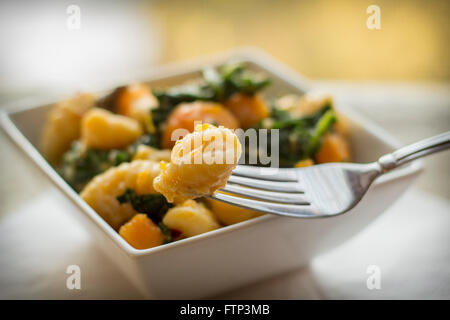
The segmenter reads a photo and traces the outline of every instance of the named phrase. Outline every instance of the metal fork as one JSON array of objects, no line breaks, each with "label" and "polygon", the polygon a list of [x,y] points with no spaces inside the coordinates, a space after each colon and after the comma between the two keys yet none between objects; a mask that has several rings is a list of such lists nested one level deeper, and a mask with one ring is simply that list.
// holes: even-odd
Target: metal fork
[{"label": "metal fork", "polygon": [[[210,197],[230,204],[259,211],[278,215],[305,218],[332,216],[344,213],[354,207],[362,198],[373,181],[381,175],[418,158],[450,148],[450,131],[439,135],[426,139],[405,147],[381,157],[375,162],[365,164],[349,163],[330,163],[301,168],[264,168],[245,165],[238,165],[233,172],[224,188],[215,193]],[[275,170],[275,174],[263,174],[265,170]]]}]

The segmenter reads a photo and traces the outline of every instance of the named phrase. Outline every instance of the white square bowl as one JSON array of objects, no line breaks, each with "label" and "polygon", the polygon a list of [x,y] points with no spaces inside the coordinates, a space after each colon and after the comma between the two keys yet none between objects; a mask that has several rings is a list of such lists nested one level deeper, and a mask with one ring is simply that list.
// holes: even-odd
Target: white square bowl
[{"label": "white square bowl", "polygon": [[[77,217],[95,237],[96,242],[148,298],[183,298],[187,299],[208,297],[302,266],[315,256],[341,244],[361,230],[379,215],[400,196],[420,173],[422,165],[419,160],[385,175],[374,183],[362,201],[348,213],[334,217],[314,219],[299,219],[265,215],[257,218],[169,244],[145,250],[134,249],[73,191],[45,160],[36,148],[50,103],[28,101],[8,111],[2,111],[1,118],[2,127],[50,178],[79,208]],[[143,77],[152,87],[177,84],[200,75],[200,70],[206,65],[218,65],[232,58],[246,61],[252,69],[264,71],[273,79],[272,85],[267,91],[268,97],[288,93],[303,93],[310,88],[307,81],[260,50],[246,48],[236,50],[214,57],[159,68]],[[398,143],[382,130],[344,106],[337,106],[338,111],[346,117],[350,125],[350,138],[355,162],[369,162],[398,147]]]}]

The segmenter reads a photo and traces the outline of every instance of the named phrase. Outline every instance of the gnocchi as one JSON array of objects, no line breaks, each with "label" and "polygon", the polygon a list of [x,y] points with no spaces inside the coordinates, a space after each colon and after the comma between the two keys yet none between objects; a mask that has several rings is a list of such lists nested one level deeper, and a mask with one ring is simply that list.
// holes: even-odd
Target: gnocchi
[{"label": "gnocchi", "polygon": [[90,94],[78,94],[72,98],[63,101],[53,106],[48,115],[40,143],[40,149],[47,160],[53,164],[57,164],[61,158],[61,157],[69,148],[73,141],[79,138],[81,130],[80,131],[80,126],[83,115],[89,110],[94,107],[96,99],[94,95]]},{"label": "gnocchi", "polygon": [[163,223],[172,229],[180,231],[183,236],[190,237],[216,229],[220,227],[213,213],[201,203],[194,200],[187,200],[187,201],[168,210],[163,220]]},{"label": "gnocchi", "polygon": [[132,159],[133,160],[143,160],[164,161],[169,162],[170,158],[171,150],[169,149],[160,150],[153,147],[148,146],[144,145],[139,145]]},{"label": "gnocchi", "polygon": [[119,149],[127,146],[139,138],[143,133],[139,123],[135,120],[125,116],[117,115],[104,109],[95,108],[86,113],[82,118],[81,127],[81,139],[87,148],[100,149]]},{"label": "gnocchi", "polygon": [[198,125],[193,133],[187,135],[176,143],[171,154],[171,162],[167,164],[163,164],[161,174],[155,178],[154,183],[155,189],[166,197],[169,202],[181,203],[187,200],[209,195],[226,184],[228,178],[235,167],[241,155],[241,145],[236,135],[230,130],[222,127],[218,128],[207,124]]},{"label": "gnocchi", "polygon": [[137,160],[129,163],[124,163],[116,167],[111,168],[96,177],[87,184],[80,194],[81,198],[87,202],[99,215],[115,229],[117,229],[124,223],[137,213],[130,204],[120,204],[117,199],[118,196],[124,193],[127,188],[135,189],[139,193],[144,194],[156,192],[153,186],[153,180],[160,172],[159,163],[148,160]]},{"label": "gnocchi", "polygon": [[327,105],[332,106],[333,102],[331,96],[320,92],[310,92],[300,97],[296,95],[287,95],[281,98],[277,102],[278,106],[284,110],[286,110],[294,117],[302,117],[309,116],[315,113],[323,107]]}]

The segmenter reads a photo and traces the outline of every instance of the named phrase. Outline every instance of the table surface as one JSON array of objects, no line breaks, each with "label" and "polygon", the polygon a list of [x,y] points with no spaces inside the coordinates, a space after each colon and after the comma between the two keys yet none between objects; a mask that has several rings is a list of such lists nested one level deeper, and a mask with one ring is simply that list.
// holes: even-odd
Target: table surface
[{"label": "table surface", "polygon": [[[425,172],[414,186],[381,216],[352,239],[334,250],[314,259],[307,267],[220,295],[215,298],[232,299],[332,299],[425,298],[450,299],[450,221],[449,152],[427,158]],[[0,298],[51,299],[143,298],[138,291],[93,243],[89,234],[73,220],[68,210],[77,210],[67,204],[65,197],[0,129],[0,146],[2,153],[0,161]],[[339,102],[348,104],[384,127],[402,142],[407,143],[450,129],[450,88],[449,84],[351,83],[320,81],[317,86],[332,93]],[[79,265],[82,273],[82,290],[68,290],[66,286],[66,267],[73,264]],[[378,266],[381,273],[381,288],[377,290],[368,290],[366,283],[368,277],[367,268],[372,265]]]}]

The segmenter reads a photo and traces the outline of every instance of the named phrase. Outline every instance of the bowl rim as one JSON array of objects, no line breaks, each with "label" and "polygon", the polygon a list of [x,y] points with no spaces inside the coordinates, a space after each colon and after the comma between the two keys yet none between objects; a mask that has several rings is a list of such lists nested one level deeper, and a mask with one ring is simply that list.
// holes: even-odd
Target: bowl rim
[{"label": "bowl rim", "polygon": [[[50,179],[57,187],[65,193],[68,198],[82,210],[85,215],[118,247],[131,257],[136,258],[166,251],[176,247],[183,247],[205,239],[215,237],[275,219],[283,219],[283,217],[268,214],[231,225],[225,226],[215,230],[167,244],[143,250],[134,248],[129,244],[67,184],[26,137],[15,124],[11,117],[17,114],[28,110],[37,109],[61,100],[66,95],[56,94],[50,97],[40,98],[32,97],[21,99],[3,106],[0,112],[0,122],[3,128],[10,137]],[[272,73],[288,84],[300,91],[306,91],[312,87],[309,80],[294,71],[259,48],[251,47],[242,47],[217,54],[155,67],[149,72],[145,70],[136,75],[147,82],[155,81],[188,74],[198,72],[207,65],[218,65],[232,59],[250,62]],[[384,142],[392,148],[396,148],[400,146],[399,142],[383,129],[347,106],[340,104],[336,107],[347,117],[360,125],[371,135]],[[416,160],[375,180],[372,186],[378,186],[391,181],[418,173],[423,169],[423,161]],[[112,87],[98,86],[95,91],[103,91]]]}]

